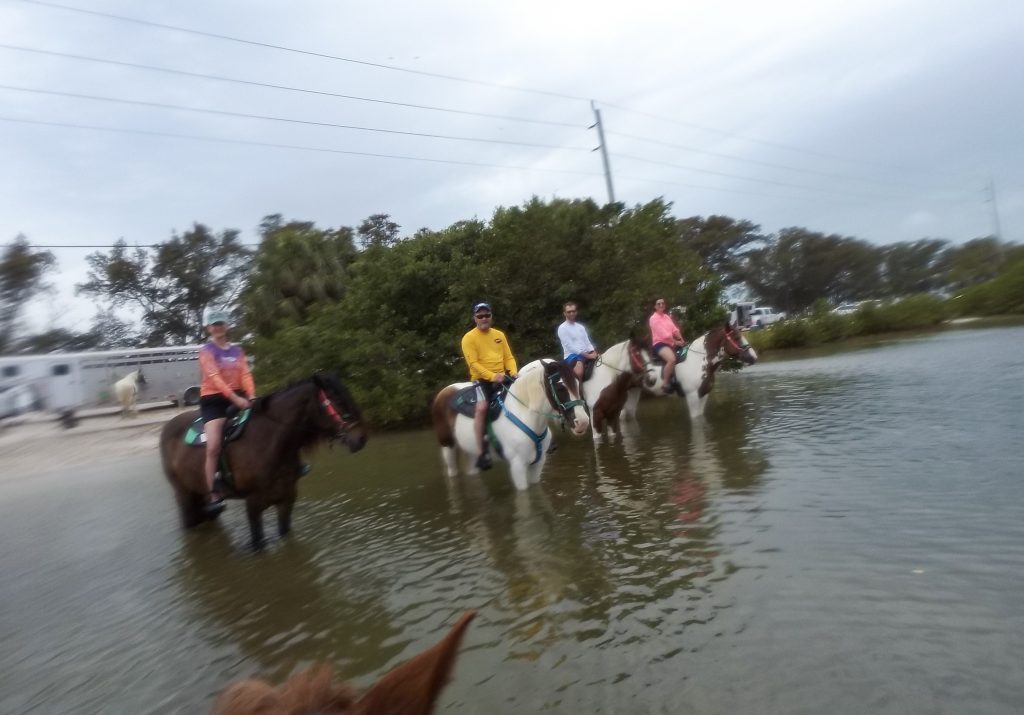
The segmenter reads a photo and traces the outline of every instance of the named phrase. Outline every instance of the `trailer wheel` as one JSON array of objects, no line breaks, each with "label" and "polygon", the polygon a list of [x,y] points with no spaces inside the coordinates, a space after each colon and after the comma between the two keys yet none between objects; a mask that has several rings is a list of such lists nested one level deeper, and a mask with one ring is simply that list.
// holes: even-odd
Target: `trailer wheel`
[{"label": "trailer wheel", "polygon": [[188,388],[184,391],[182,401],[187,406],[193,406],[198,405],[200,397],[200,390],[199,386],[193,386]]}]

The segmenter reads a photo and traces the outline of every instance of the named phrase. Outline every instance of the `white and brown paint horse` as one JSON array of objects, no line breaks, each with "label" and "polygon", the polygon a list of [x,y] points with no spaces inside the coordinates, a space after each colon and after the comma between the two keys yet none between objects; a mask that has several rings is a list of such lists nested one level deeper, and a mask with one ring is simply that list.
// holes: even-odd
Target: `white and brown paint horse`
[{"label": "white and brown paint horse", "polygon": [[137,401],[140,384],[145,385],[146,381],[141,369],[131,372],[127,375],[114,383],[114,392],[119,405],[121,406],[121,416],[126,418],[130,416],[134,417],[138,415]]},{"label": "white and brown paint horse", "polygon": [[[712,329],[691,343],[685,360],[677,363],[674,370],[675,379],[687,402],[690,417],[695,418],[703,415],[708,396],[712,391],[717,370],[727,357],[735,358],[748,365],[754,364],[758,358],[756,352],[736,326],[726,320],[724,325]],[[661,388],[663,383],[660,379],[652,385],[643,385],[654,396],[665,396]],[[640,394],[640,388],[633,388],[633,409]]]},{"label": "white and brown paint horse", "polygon": [[[550,418],[561,418],[576,436],[586,433],[590,422],[581,396],[579,383],[571,367],[561,361],[542,359],[524,365],[503,400],[501,414],[489,426],[500,447],[502,457],[508,462],[513,483],[519,491],[539,482],[552,436],[547,424]],[[434,429],[441,448],[444,465],[448,478],[457,476],[459,453],[463,455],[464,469],[467,474],[476,474],[475,461],[479,454],[473,419],[454,411],[449,402],[460,390],[470,387],[473,383],[463,382],[450,385],[441,390],[433,401],[431,411]]]},{"label": "white and brown paint horse", "polygon": [[[591,425],[595,439],[601,438],[607,427],[616,435],[620,434],[619,416],[631,398],[631,389],[644,386],[651,390],[658,383],[661,373],[661,367],[652,362],[649,351],[638,339],[632,338],[614,345],[603,352],[594,367],[591,376],[583,383],[583,394],[591,416]],[[635,408],[627,413],[631,417],[635,412]],[[636,389],[636,398],[641,392]]]}]

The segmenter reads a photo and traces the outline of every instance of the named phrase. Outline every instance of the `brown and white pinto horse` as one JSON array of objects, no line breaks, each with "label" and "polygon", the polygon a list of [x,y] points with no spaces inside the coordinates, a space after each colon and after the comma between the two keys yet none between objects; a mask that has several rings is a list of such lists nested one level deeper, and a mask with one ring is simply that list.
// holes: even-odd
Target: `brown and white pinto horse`
[{"label": "brown and white pinto horse", "polygon": [[475,613],[471,611],[463,615],[442,641],[386,674],[361,697],[347,684],[333,682],[331,666],[316,666],[291,677],[284,685],[276,688],[260,680],[244,680],[229,687],[217,698],[212,715],[428,715],[433,712],[439,695],[449,680],[461,641]]},{"label": "brown and white pinto horse", "polygon": [[[712,329],[691,343],[685,360],[676,364],[674,374],[678,385],[686,399],[690,416],[694,418],[703,415],[707,398],[713,389],[716,371],[726,357],[733,357],[748,365],[754,364],[758,358],[756,352],[736,326],[727,320],[724,325]],[[660,378],[654,385],[644,385],[653,396],[664,396]],[[634,388],[632,397],[634,406],[639,398],[640,388]],[[626,410],[631,406],[627,403]]]},{"label": "brown and white pinto horse", "polygon": [[591,426],[595,439],[601,438],[607,427],[616,435],[620,433],[619,422],[620,413],[628,402],[631,388],[646,386],[652,389],[661,374],[661,368],[651,361],[650,352],[638,339],[632,337],[628,340],[615,344],[602,353],[590,377],[583,385],[583,394],[591,414]]},{"label": "brown and white pinto horse", "polygon": [[[490,432],[500,445],[501,455],[509,464],[511,477],[516,489],[523,490],[539,482],[552,437],[547,425],[550,418],[561,418],[576,436],[584,434],[589,426],[589,419],[580,392],[579,382],[571,367],[561,361],[542,359],[524,365],[503,400],[501,414],[490,425]],[[434,430],[442,449],[442,457],[448,477],[455,477],[459,471],[457,461],[460,452],[469,458],[465,464],[467,473],[476,474],[475,461],[479,453],[473,419],[453,410],[449,402],[459,391],[473,384],[465,382],[452,384],[440,391],[433,401],[431,411]]]}]

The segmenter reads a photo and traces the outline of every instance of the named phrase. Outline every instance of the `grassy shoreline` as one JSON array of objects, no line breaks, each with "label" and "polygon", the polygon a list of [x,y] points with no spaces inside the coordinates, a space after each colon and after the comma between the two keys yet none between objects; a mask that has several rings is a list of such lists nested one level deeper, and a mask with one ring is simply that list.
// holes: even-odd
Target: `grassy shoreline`
[{"label": "grassy shoreline", "polygon": [[[748,339],[759,352],[759,360],[767,362],[778,360],[825,356],[830,354],[872,348],[895,339],[906,339],[953,330],[980,329],[998,327],[1014,327],[1024,325],[1024,315],[1018,314],[990,316],[969,316],[944,320],[933,325],[896,330],[889,330],[851,335],[831,340],[798,345],[775,345],[770,337],[776,327],[747,333]],[[814,322],[812,318],[800,322]]]}]

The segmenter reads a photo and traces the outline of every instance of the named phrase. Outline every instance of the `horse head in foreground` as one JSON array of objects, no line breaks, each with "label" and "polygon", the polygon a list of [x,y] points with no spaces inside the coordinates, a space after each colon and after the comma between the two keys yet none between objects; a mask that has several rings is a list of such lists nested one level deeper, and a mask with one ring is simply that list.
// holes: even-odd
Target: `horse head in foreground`
[{"label": "horse head in foreground", "polygon": [[218,698],[214,706],[213,715],[427,715],[433,711],[440,693],[449,680],[462,638],[475,613],[469,612],[463,615],[441,642],[389,672],[360,696],[349,686],[333,682],[331,668],[327,666],[314,667],[294,676],[282,686],[275,688],[261,680],[245,680],[228,687]]},{"label": "horse head in foreground", "polygon": [[141,369],[131,372],[114,383],[114,392],[117,400],[121,408],[121,413],[122,417],[134,417],[138,415],[137,400],[139,389],[139,385],[145,385],[146,381]]},{"label": "horse head in foreground", "polygon": [[[509,465],[511,477],[516,488],[522,490],[539,481],[552,437],[546,422],[552,418],[560,419],[577,436],[583,435],[589,427],[589,418],[582,399],[579,382],[570,366],[561,361],[541,359],[524,366],[504,397],[498,396],[500,409],[488,428],[495,450]],[[447,475],[453,478],[458,472],[458,457],[462,453],[466,473],[476,474],[475,460],[479,453],[472,418],[458,412],[451,404],[461,390],[468,390],[474,383],[464,382],[450,385],[439,392],[433,402],[431,410],[434,429],[440,445]]]},{"label": "horse head in foreground", "polygon": [[[279,534],[284,537],[290,530],[292,508],[297,497],[297,481],[304,474],[300,450],[325,442],[341,441],[352,453],[361,450],[368,438],[359,407],[343,383],[333,374],[319,372],[256,400],[238,437],[227,436],[222,453],[222,470],[229,474],[226,497],[245,500],[253,548],[263,546],[262,512],[272,505],[277,507]],[[164,426],[160,439],[161,457],[165,473],[174,490],[184,527],[190,528],[208,519],[203,507],[207,492],[204,470],[205,449],[201,440],[201,423],[197,423],[198,411],[177,415]]]},{"label": "horse head in foreground", "polygon": [[[687,401],[689,415],[693,418],[703,415],[707,399],[713,388],[716,372],[726,358],[736,358],[746,365],[753,365],[757,360],[756,352],[736,326],[727,320],[724,325],[712,329],[689,344],[685,358],[675,364],[674,375],[678,388]],[[656,396],[665,394],[659,389],[651,389],[650,392]]]}]

